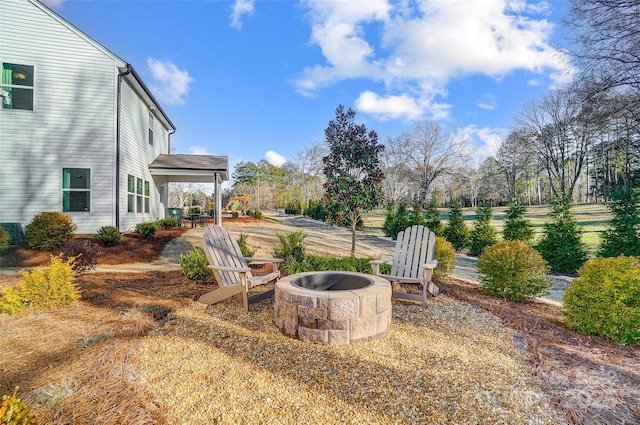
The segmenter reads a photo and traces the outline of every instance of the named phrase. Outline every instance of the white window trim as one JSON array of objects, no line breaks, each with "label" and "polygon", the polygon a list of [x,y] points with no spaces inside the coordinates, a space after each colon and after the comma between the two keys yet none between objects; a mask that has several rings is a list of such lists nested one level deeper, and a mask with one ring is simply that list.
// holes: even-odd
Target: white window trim
[{"label": "white window trim", "polygon": [[[26,89],[31,89],[33,92],[33,100],[32,109],[5,109],[1,103],[0,105],[0,110],[7,111],[36,112],[37,98],[36,82],[37,80],[37,65],[28,63],[20,63],[20,60],[16,61],[4,60],[0,62],[0,90],[2,90],[1,87],[5,86],[13,88]],[[27,66],[33,66],[33,86],[24,86],[9,84],[2,84],[1,73],[3,68],[3,64],[11,64]],[[0,96],[1,97],[0,102],[4,102],[4,96]],[[69,166],[64,168],[70,168]]]},{"label": "white window trim", "polygon": [[[58,186],[61,190],[60,207],[60,211],[66,214],[85,214],[93,212],[93,204],[94,200],[93,191],[93,182],[94,180],[93,175],[94,175],[92,167],[81,167],[77,165],[69,165],[65,166],[62,166],[60,170],[60,181]],[[67,189],[63,188],[64,180],[64,169],[89,169],[89,189]],[[64,192],[72,192],[70,191],[89,192],[89,207],[88,211],[64,211]]]}]

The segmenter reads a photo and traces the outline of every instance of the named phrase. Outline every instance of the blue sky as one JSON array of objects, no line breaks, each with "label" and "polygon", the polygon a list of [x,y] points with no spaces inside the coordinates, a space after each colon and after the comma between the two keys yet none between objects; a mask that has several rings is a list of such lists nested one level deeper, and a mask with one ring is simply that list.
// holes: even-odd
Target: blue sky
[{"label": "blue sky", "polygon": [[559,21],[566,9],[565,1],[483,0],[372,0],[270,1],[140,0],[136,1],[42,0],[57,13],[137,69],[178,129],[172,138],[174,153],[228,155],[232,167],[240,161],[256,162],[264,158],[276,165],[291,159],[304,148],[324,140],[324,130],[339,104],[356,109],[356,119],[378,133],[381,142],[428,119],[441,123],[449,132],[459,128],[471,138],[477,162],[493,152],[512,126],[512,120],[523,104],[549,89],[568,82],[576,72],[569,57],[555,48],[563,45]]}]

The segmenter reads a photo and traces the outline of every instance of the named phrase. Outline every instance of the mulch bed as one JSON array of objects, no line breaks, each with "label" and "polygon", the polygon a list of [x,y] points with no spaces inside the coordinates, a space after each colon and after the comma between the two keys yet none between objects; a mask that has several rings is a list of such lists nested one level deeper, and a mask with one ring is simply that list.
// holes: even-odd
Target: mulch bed
[{"label": "mulch bed", "polygon": [[527,336],[527,343],[533,353],[534,365],[538,373],[538,378],[554,403],[563,410],[569,423],[590,424],[625,424],[640,423],[640,345],[619,346],[607,338],[580,334],[567,328],[559,307],[540,302],[515,303],[485,295],[477,285],[449,278],[446,283],[438,283],[445,294],[459,300],[471,303],[490,312],[501,319],[504,324]]}]

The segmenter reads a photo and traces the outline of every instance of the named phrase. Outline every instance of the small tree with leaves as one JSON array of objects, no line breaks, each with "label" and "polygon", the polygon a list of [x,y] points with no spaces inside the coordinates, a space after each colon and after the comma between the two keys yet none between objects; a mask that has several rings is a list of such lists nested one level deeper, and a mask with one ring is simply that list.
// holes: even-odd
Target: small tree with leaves
[{"label": "small tree with leaves", "polygon": [[375,131],[368,131],[364,124],[358,124],[354,123],[356,112],[350,108],[345,112],[344,108],[341,104],[336,110],[336,118],[330,121],[328,126],[325,130],[325,135],[329,150],[329,154],[323,158],[323,169],[326,179],[324,186],[328,210],[336,221],[346,221],[349,225],[352,237],[351,256],[355,256],[355,246],[356,226],[360,217],[380,204],[383,198],[382,187],[384,175],[380,167],[380,155],[385,146],[378,143],[378,137]]},{"label": "small tree with leaves", "polygon": [[403,201],[401,201],[396,211],[391,227],[391,237],[395,240],[400,232],[405,230],[406,228],[410,226],[410,218],[407,207],[406,203]]},{"label": "small tree with leaves", "polygon": [[436,236],[444,237],[444,227],[440,218],[440,213],[439,209],[440,201],[439,197],[434,194],[430,202],[427,207],[426,213],[427,217],[426,216],[425,226],[427,227],[436,234]]},{"label": "small tree with leaves", "polygon": [[425,226],[425,220],[422,209],[422,202],[419,198],[415,198],[413,203],[413,207],[412,211],[410,215],[409,223],[411,226],[416,225],[420,225]]},{"label": "small tree with leaves", "polygon": [[462,205],[460,201],[454,201],[450,204],[449,213],[449,221],[444,230],[444,236],[453,246],[456,251],[461,251],[468,245],[469,235],[469,230],[465,222],[462,212]]},{"label": "small tree with leaves", "polygon": [[602,240],[599,253],[601,257],[616,257],[620,255],[633,256],[640,256],[640,187],[631,188],[626,186],[622,186],[612,195],[612,201],[609,208],[613,215],[609,222],[609,227],[602,233]]},{"label": "small tree with leaves", "polygon": [[490,205],[485,203],[478,206],[476,210],[476,221],[473,229],[470,234],[470,254],[474,256],[479,256],[487,246],[494,244],[497,240],[497,232],[490,222],[493,216],[493,211]]},{"label": "small tree with leaves", "polygon": [[543,237],[536,248],[554,272],[575,273],[586,261],[588,256],[585,246],[581,241],[582,230],[578,225],[572,211],[572,205],[571,200],[567,197],[556,197],[551,202],[553,209],[552,214],[552,220],[544,225]]},{"label": "small tree with leaves", "polygon": [[513,200],[508,203],[506,211],[506,217],[505,226],[503,230],[503,239],[509,241],[516,240],[520,240],[528,244],[531,244],[533,237],[533,228],[529,221],[524,218],[524,215],[526,211],[526,207]]},{"label": "small tree with leaves", "polygon": [[392,232],[392,227],[395,217],[396,212],[395,203],[389,202],[387,206],[387,210],[384,222],[382,226],[383,233],[384,231],[385,236],[391,236]]}]

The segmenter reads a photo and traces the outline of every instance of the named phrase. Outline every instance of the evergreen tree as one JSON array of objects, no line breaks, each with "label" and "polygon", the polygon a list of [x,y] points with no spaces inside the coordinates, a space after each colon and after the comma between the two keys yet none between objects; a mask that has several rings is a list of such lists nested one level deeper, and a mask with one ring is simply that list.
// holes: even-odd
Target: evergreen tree
[{"label": "evergreen tree", "polygon": [[393,222],[391,228],[391,237],[395,240],[398,234],[405,229],[410,226],[410,220],[408,211],[406,203],[403,201],[401,201],[396,211]]},{"label": "evergreen tree", "polygon": [[469,237],[469,231],[462,214],[462,206],[460,200],[452,201],[449,208],[449,220],[444,230],[444,236],[453,246],[456,251],[461,251],[467,246]]},{"label": "evergreen tree", "polygon": [[425,226],[435,233],[437,237],[438,236],[443,237],[444,233],[444,227],[440,219],[440,213],[439,209],[440,201],[438,197],[434,194],[430,202],[427,207],[426,214]]},{"label": "evergreen tree", "polygon": [[410,215],[409,224],[411,226],[416,225],[420,225],[425,226],[425,221],[424,216],[422,210],[422,203],[420,199],[416,198],[413,203],[413,209]]},{"label": "evergreen tree", "polygon": [[323,158],[323,170],[326,180],[324,185],[327,208],[333,217],[338,221],[346,222],[349,226],[352,235],[351,256],[355,256],[355,239],[358,222],[364,213],[369,211],[381,203],[383,197],[382,188],[382,183],[384,176],[380,166],[380,153],[386,148],[378,142],[378,137],[376,131],[368,131],[365,125],[355,123],[355,111],[350,108],[345,112],[344,108],[341,104],[336,110],[336,118],[330,121],[328,126],[325,130],[326,141],[329,148],[329,154]]},{"label": "evergreen tree", "polygon": [[524,218],[524,215],[526,211],[526,207],[517,203],[518,202],[513,200],[508,203],[506,211],[506,220],[503,232],[503,239],[508,241],[515,240],[520,240],[528,244],[531,244],[533,237],[533,228],[529,221]]},{"label": "evergreen tree", "polygon": [[497,231],[490,223],[493,216],[493,212],[492,207],[488,204],[482,204],[477,207],[476,212],[477,218],[473,229],[470,234],[470,254],[474,256],[479,256],[487,246],[494,244],[497,240]]},{"label": "evergreen tree", "polygon": [[585,246],[580,240],[582,231],[578,226],[572,211],[572,203],[568,197],[556,197],[551,202],[553,209],[552,214],[552,220],[544,225],[543,237],[536,248],[548,263],[552,270],[556,272],[574,273],[587,261],[587,254]]},{"label": "evergreen tree", "polygon": [[616,257],[620,255],[633,256],[640,256],[640,187],[631,188],[622,186],[612,196],[612,201],[609,207],[613,215],[609,222],[608,228],[603,232],[599,255],[603,257]]},{"label": "evergreen tree", "polygon": [[392,235],[392,228],[393,222],[395,218],[396,211],[394,203],[390,202],[387,206],[387,211],[384,222],[382,226],[382,229],[386,237]]}]

